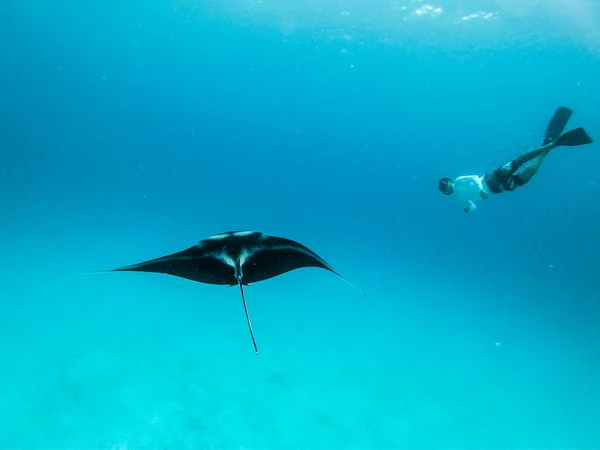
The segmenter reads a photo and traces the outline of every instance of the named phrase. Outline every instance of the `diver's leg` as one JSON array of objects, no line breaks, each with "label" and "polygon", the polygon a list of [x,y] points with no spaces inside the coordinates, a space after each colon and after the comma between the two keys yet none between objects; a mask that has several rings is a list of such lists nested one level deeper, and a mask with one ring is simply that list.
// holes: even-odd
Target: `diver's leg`
[{"label": "diver's leg", "polygon": [[511,183],[512,173],[509,167],[504,166],[494,170],[490,173],[485,174],[484,179],[486,183],[488,190],[493,194],[497,194],[505,191],[509,191],[514,189],[513,183]]},{"label": "diver's leg", "polygon": [[504,166],[494,170],[491,174],[486,174],[485,179],[488,187],[492,193],[497,193],[507,191],[511,191],[529,182],[539,169],[547,153],[539,154],[535,158],[524,163],[520,161],[514,161]]},{"label": "diver's leg", "polygon": [[[485,180],[490,191],[494,194],[506,191],[511,191],[527,183],[536,173],[544,158],[550,149],[536,149],[522,155],[510,162],[496,169],[492,172],[485,175]],[[520,173],[519,170],[525,165],[526,166]]]},{"label": "diver's leg", "polygon": [[[551,148],[547,147],[540,147],[542,148],[535,149],[521,155],[503,167],[507,169],[513,174],[519,170],[522,166],[537,158],[543,159],[549,152]],[[537,165],[541,164],[541,160]]]},{"label": "diver's leg", "polygon": [[515,185],[518,187],[522,186],[531,180],[532,177],[536,174],[544,159],[545,155],[541,155],[536,158],[528,163],[522,172],[516,173],[512,176]]}]

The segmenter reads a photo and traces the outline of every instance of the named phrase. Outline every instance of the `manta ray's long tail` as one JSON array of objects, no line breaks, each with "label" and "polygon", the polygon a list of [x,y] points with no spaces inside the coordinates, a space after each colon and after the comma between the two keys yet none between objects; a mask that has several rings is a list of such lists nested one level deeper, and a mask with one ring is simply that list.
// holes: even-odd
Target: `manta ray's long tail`
[{"label": "manta ray's long tail", "polygon": [[251,337],[257,357],[259,357],[259,353],[255,339],[252,327],[251,321],[249,315],[246,301],[242,283],[240,282],[239,284],[244,308],[247,321]]}]

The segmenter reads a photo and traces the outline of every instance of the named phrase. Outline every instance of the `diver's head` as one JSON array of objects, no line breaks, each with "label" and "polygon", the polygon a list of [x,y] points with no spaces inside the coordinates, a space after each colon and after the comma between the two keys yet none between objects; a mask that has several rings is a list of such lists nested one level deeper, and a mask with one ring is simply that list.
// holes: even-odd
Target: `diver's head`
[{"label": "diver's head", "polygon": [[454,190],[453,185],[454,185],[453,181],[449,178],[446,177],[439,180],[439,182],[438,187],[440,191],[446,195],[450,195],[452,194]]}]

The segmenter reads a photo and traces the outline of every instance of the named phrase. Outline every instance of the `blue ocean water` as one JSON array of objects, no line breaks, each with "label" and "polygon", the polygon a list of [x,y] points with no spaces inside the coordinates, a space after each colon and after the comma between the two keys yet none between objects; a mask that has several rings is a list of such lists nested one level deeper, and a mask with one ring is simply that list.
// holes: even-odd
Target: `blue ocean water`
[{"label": "blue ocean water", "polygon": [[[540,144],[549,119],[559,105],[574,109],[569,128],[583,126],[596,141],[600,140],[600,4],[592,0],[346,1],[222,0],[82,1],[2,1],[0,8],[0,448],[405,449],[600,449],[600,176],[599,144],[555,149],[530,184],[480,203],[478,210],[465,215],[460,205],[436,190],[439,178],[485,173]],[[135,273],[63,274],[123,266],[181,250],[210,235],[240,229],[287,237],[309,246],[368,295],[363,297],[334,275],[318,269],[301,269],[245,288],[261,358],[254,355],[238,290],[159,275]]]}]

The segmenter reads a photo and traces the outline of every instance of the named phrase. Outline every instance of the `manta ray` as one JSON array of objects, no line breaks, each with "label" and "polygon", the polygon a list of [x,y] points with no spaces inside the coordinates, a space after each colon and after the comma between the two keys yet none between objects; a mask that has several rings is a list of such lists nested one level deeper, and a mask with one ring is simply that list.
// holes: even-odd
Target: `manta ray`
[{"label": "manta ray", "polygon": [[248,326],[257,358],[259,354],[248,310],[243,286],[269,279],[300,268],[314,267],[324,269],[340,277],[360,293],[365,295],[337,272],[322,258],[304,245],[287,238],[271,236],[255,231],[231,231],[211,236],[201,240],[193,246],[178,252],[139,263],[114,269],[102,270],[97,272],[147,272],[171,275],[201,283],[230,286],[239,285]]}]

